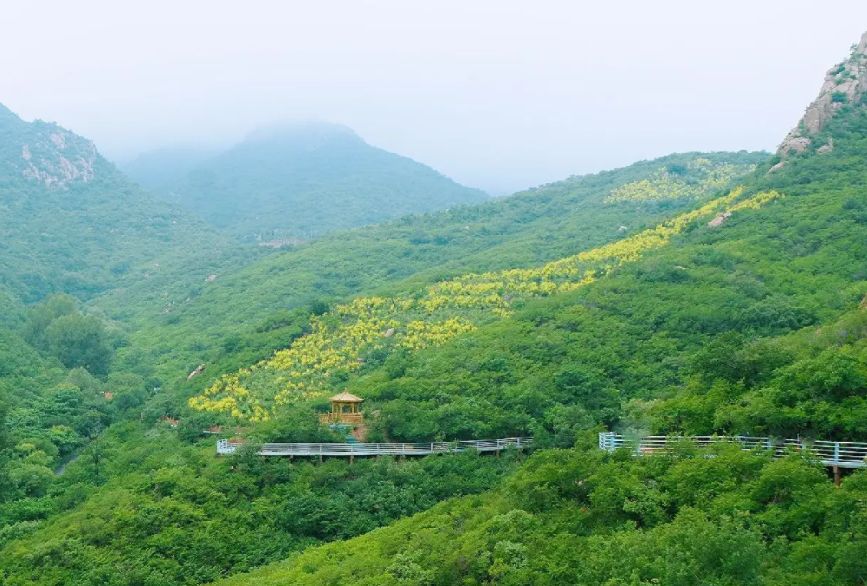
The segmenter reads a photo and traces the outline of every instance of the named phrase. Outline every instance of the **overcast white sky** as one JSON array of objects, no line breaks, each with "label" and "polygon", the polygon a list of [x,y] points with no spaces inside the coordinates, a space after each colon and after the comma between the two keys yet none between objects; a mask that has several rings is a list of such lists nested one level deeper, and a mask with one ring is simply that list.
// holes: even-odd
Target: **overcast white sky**
[{"label": "overcast white sky", "polygon": [[184,143],[232,143],[256,126],[287,119],[315,118],[343,123],[356,129],[368,142],[422,161],[467,184],[501,192],[679,151],[773,149],[817,92],[826,69],[842,59],[867,26],[867,3],[863,0],[729,0],[725,2],[489,0],[277,1],[238,0],[58,1],[4,2],[0,38],[0,101],[24,117],[53,120],[94,140],[104,153],[118,160],[155,147]]}]

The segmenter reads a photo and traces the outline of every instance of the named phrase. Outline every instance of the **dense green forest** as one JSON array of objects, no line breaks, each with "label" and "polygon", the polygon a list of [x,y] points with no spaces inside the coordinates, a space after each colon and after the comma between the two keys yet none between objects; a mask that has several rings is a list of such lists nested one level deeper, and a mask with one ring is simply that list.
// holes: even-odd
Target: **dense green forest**
[{"label": "dense green forest", "polygon": [[[242,359],[252,363],[291,341],[305,323],[309,307],[333,304],[363,292],[382,293],[409,289],[468,272],[524,267],[546,262],[632,234],[666,217],[712,197],[767,157],[760,153],[691,153],[638,163],[622,169],[573,178],[477,206],[468,206],[432,214],[409,216],[380,225],[339,233],[265,258],[236,270],[216,271],[214,281],[193,280],[169,271],[151,277],[148,287],[127,287],[109,292],[93,303],[95,310],[114,320],[132,324],[130,349],[121,352],[119,360],[145,368],[156,368],[160,377],[184,375],[199,364]],[[689,196],[669,199],[654,196],[657,191],[649,190],[650,198],[630,201],[607,201],[608,195],[621,187],[638,185],[669,170]],[[709,161],[709,165],[696,165],[694,161]]]},{"label": "dense green forest", "polygon": [[330,231],[369,224],[404,215],[444,209],[456,205],[478,203],[487,198],[483,192],[460,185],[422,164],[369,145],[350,129],[339,125],[309,122],[268,127],[250,134],[243,142],[221,153],[196,161],[196,152],[146,154],[143,160],[135,161],[124,167],[132,177],[153,188],[168,201],[181,205],[212,223],[244,240],[272,246],[281,246],[308,240]]},{"label": "dense green forest", "polygon": [[426,512],[354,539],[311,549],[284,562],[217,583],[223,586],[357,584],[363,585],[542,584],[788,585],[863,584],[867,568],[863,554],[867,549],[864,474],[851,477],[838,491],[819,467],[796,457],[776,461],[736,450],[719,450],[710,458],[687,447],[669,456],[635,459],[626,454],[606,455],[592,448],[594,437],[570,450],[547,450],[534,456],[494,491],[447,501]]},{"label": "dense green forest", "polygon": [[[678,155],[621,171],[566,181],[512,199],[430,216],[421,216],[347,234],[357,244],[344,250],[346,235],[265,258],[246,269],[208,283],[225,305],[221,308],[205,293],[200,303],[192,293],[198,281],[170,269],[149,277],[148,287],[121,287],[91,303],[91,317],[81,314],[81,307],[71,298],[51,297],[27,310],[20,307],[15,347],[28,350],[29,361],[16,379],[8,379],[11,433],[8,471],[16,486],[4,508],[5,539],[14,541],[32,533],[53,552],[75,547],[79,534],[94,527],[76,521],[135,486],[133,470],[150,469],[166,448],[166,437],[195,441],[208,420],[190,414],[185,405],[189,384],[172,391],[201,357],[223,360],[210,365],[202,382],[288,343],[304,331],[310,312],[319,304],[435,267],[445,251],[468,266],[485,267],[484,252],[491,266],[528,263],[574,250],[576,235],[587,245],[609,241],[670,213],[707,200],[763,159],[762,155]],[[315,533],[315,540],[352,536],[428,506],[446,496],[484,489],[513,464],[506,461],[469,464],[481,474],[476,480],[461,472],[461,461],[445,460],[440,476],[454,476],[455,482],[426,486],[419,479],[402,480],[403,466],[397,466],[377,488],[401,482],[411,486],[418,504],[369,517],[347,504],[321,496],[316,504],[347,520],[347,528]],[[143,556],[134,575],[164,576],[155,580],[196,582],[249,567],[226,554],[267,561],[312,542],[299,526],[267,529],[286,533],[285,546],[276,550],[249,536],[219,555],[189,558],[164,569],[168,554]],[[105,568],[131,555],[112,538],[79,551],[80,563],[75,568],[59,569],[55,578],[31,575],[31,579],[61,581],[71,575],[100,584]],[[57,352],[64,344],[50,344],[48,334],[71,322],[87,330],[99,321],[92,313],[105,317],[92,338],[101,361],[89,365],[97,376]],[[605,199],[617,188],[670,174],[690,190],[666,202],[654,196],[625,205]],[[328,254],[348,265],[364,260],[357,274],[379,262],[393,265],[356,283],[339,272],[302,283],[298,267],[308,262],[311,271],[328,260]],[[312,425],[312,413],[288,414],[256,433],[291,439],[325,439],[331,436]],[[162,306],[128,302],[160,280],[171,283],[185,298],[177,319]],[[235,524],[255,528],[261,521],[252,511],[236,517],[251,493],[242,493],[230,507]],[[610,217],[603,229],[597,229],[575,209],[565,220],[562,210],[584,205]],[[178,449],[173,459],[199,469],[195,461],[214,448],[208,440],[188,453]],[[173,325],[179,333],[166,365],[146,355],[148,345],[157,342],[171,349]],[[215,464],[216,477],[201,476],[199,489],[218,493],[226,469]],[[289,285],[281,289],[269,275],[281,263]],[[388,233],[380,257],[368,259],[371,243]],[[164,415],[182,416],[178,431],[159,421]],[[190,332],[208,325],[213,338],[185,338]],[[547,232],[554,221],[570,228],[552,240]],[[528,258],[526,248],[509,235],[540,243]],[[47,528],[50,538],[39,530],[45,519],[62,530]],[[202,319],[201,308],[220,316],[219,320]],[[177,356],[187,342],[196,354]],[[119,423],[136,415],[145,425]],[[414,280],[431,283],[438,277],[432,273]],[[206,523],[217,522],[214,510],[201,519]],[[334,463],[336,477],[347,474],[345,467]],[[109,310],[119,299],[126,314]],[[264,499],[271,490],[265,485],[255,488]],[[177,497],[194,507],[193,494]],[[161,431],[155,435],[146,431],[154,422]],[[238,284],[245,284],[248,296],[238,294]],[[458,275],[463,269],[458,263],[448,271]],[[525,228],[513,228],[519,218],[525,219]],[[121,526],[105,534],[124,535]],[[470,220],[478,233],[466,234]],[[415,252],[411,255],[391,254],[401,249]],[[396,289],[414,288],[413,279]],[[624,220],[636,226],[619,231]],[[139,455],[130,463],[126,454],[131,451]],[[177,547],[191,543],[187,533]],[[250,325],[236,322],[248,314]],[[265,298],[251,305],[258,293]]]},{"label": "dense green forest", "polygon": [[[71,576],[84,583],[105,583],[107,569],[126,562],[130,572],[113,578],[118,583],[133,583],[142,576],[153,581],[196,583],[269,561],[318,541],[356,535],[452,495],[478,491],[491,486],[515,464],[514,459],[447,458],[435,464],[437,483],[422,482],[427,469],[399,464],[384,468],[383,477],[354,492],[359,502],[377,502],[398,490],[400,497],[393,505],[370,505],[383,511],[371,516],[365,506],[355,508],[355,501],[327,492],[343,477],[359,478],[359,469],[335,461],[319,482],[321,493],[309,504],[311,520],[262,525],[264,509],[251,509],[246,503],[271,501],[275,516],[289,494],[300,500],[309,491],[287,480],[297,466],[278,463],[256,463],[256,474],[275,475],[272,480],[257,482],[207,510],[187,532],[158,515],[152,539],[173,540],[172,548],[135,554],[141,538],[128,535],[111,502],[123,502],[136,511],[157,507],[140,475],[153,476],[157,462],[164,458],[188,471],[191,485],[170,495],[186,508],[198,509],[204,496],[223,493],[237,466],[212,461],[213,443],[199,434],[214,419],[189,412],[185,398],[208,381],[288,343],[304,331],[311,312],[321,312],[314,297],[284,298],[285,311],[254,320],[256,311],[244,308],[244,295],[230,302],[234,289],[217,279],[212,290],[237,307],[238,315],[251,314],[251,326],[239,328],[230,312],[211,323],[194,313],[178,321],[150,315],[144,303],[138,313],[106,322],[112,368],[108,375],[95,379],[80,368],[66,372],[45,343],[45,333],[56,320],[79,310],[68,298],[51,297],[22,314],[19,334],[43,349],[44,360],[55,360],[55,375],[45,401],[73,401],[57,417],[48,415],[58,409],[33,400],[12,402],[10,412],[13,433],[11,470],[15,470],[21,487],[2,509],[9,557],[22,560],[10,564],[10,584],[19,579],[61,583]],[[762,159],[760,155],[675,156],[607,175],[579,178],[537,190],[547,206],[535,224],[519,232],[527,239],[545,240],[545,219],[563,221],[559,210],[577,201],[611,216],[606,229],[593,231],[591,222],[580,223],[578,212],[570,218],[572,233],[584,233],[588,245],[611,240],[625,232],[611,226],[627,217],[642,225],[710,198]],[[356,259],[362,259],[363,244],[394,228],[396,235],[383,246],[382,262],[391,248],[412,246],[425,253],[401,267],[404,274],[436,265],[434,252],[450,245],[411,240],[410,234],[426,223],[460,235],[470,213],[495,218],[505,227],[533,207],[534,192],[487,205],[483,211],[447,212],[411,220],[349,233],[360,242]],[[636,202],[630,209],[605,199],[615,188],[655,176],[669,168],[688,167],[693,160],[707,170],[677,171],[681,181],[695,186],[691,195],[668,202]],[[158,369],[145,353],[150,343],[171,331],[171,326],[202,327],[209,323],[214,340],[197,339],[199,353],[180,361],[176,349]],[[312,411],[288,412],[256,431],[256,436],[299,440],[334,439],[327,431],[318,428]],[[259,276],[261,288],[250,287],[248,292],[275,295],[267,286],[266,268],[281,263],[314,262],[317,248],[339,255],[338,238],[267,258],[240,272]],[[73,566],[57,564],[51,574],[28,573],[36,540],[48,560],[61,551],[75,551]],[[217,534],[216,523],[233,524],[239,537],[220,550],[201,555],[201,548]],[[485,240],[463,237],[451,253],[458,261],[465,255],[483,256]],[[199,379],[179,384],[201,356],[218,356]],[[569,249],[566,234],[535,253],[545,259]],[[110,302],[129,294],[121,289],[91,303],[99,316]],[[489,263],[509,250],[507,237],[488,232],[487,240],[502,249],[501,255],[491,254]],[[408,291],[437,277],[422,275],[391,288]],[[333,299],[354,289],[335,274]],[[354,286],[358,288],[387,282],[387,274]],[[167,414],[182,419],[176,431],[162,419]],[[283,535],[280,548],[266,542],[265,535]],[[94,522],[103,528],[99,541],[84,537],[95,530]],[[331,517],[336,528],[324,531],[315,527]],[[88,524],[80,520],[104,509],[104,515]],[[518,263],[524,249],[514,245],[510,254]],[[56,437],[71,427],[65,446]],[[321,281],[305,283],[309,296]],[[213,299],[197,306],[214,311]],[[48,472],[59,467],[64,472],[55,478]],[[277,305],[267,296],[258,303]],[[35,363],[29,371],[38,373],[43,368]],[[126,328],[130,322],[150,328]],[[82,424],[69,425],[81,413]],[[245,277],[229,276],[240,283]]]},{"label": "dense green forest", "polygon": [[[0,299],[0,584],[105,585],[220,584],[864,584],[867,580],[867,475],[853,470],[836,488],[824,467],[794,452],[781,460],[722,446],[708,452],[685,443],[673,452],[640,458],[596,449],[596,433],[607,428],[629,434],[741,434],[867,441],[867,94],[845,95],[807,142],[772,156],[747,152],[674,155],[603,173],[572,178],[498,200],[351,229],[277,251],[246,245],[184,212],[157,202],[125,179],[88,142],[52,124],[26,122],[0,110],[0,165],[5,215]],[[369,439],[418,441],[533,435],[535,452],[488,457],[467,453],[412,459],[302,461],[259,457],[255,446],[262,441],[342,441],[345,436],[317,422],[329,394],[339,389],[363,396]],[[213,436],[202,432],[216,424],[249,444],[230,457],[215,457]],[[867,60],[867,42],[831,75],[846,83]],[[44,226],[63,236],[43,245]]]},{"label": "dense green forest", "polygon": [[0,285],[25,302],[37,301],[52,293],[64,292],[85,300],[107,290],[148,279],[164,271],[180,272],[184,268],[198,274],[227,256],[256,255],[256,251],[245,253],[235,250],[230,237],[221,235],[193,216],[158,200],[135,185],[99,154],[92,143],[57,125],[40,121],[25,122],[0,104],[0,211],[4,220],[0,226]]},{"label": "dense green forest", "polygon": [[867,581],[864,472],[853,473],[836,491],[823,469],[797,456],[771,463],[762,455],[723,450],[710,459],[688,446],[668,457],[638,458],[593,452],[593,427],[600,424],[635,433],[730,433],[865,439],[864,419],[867,414],[867,307],[867,201],[863,158],[867,150],[867,118],[862,104],[852,104],[838,113],[815,143],[834,137],[833,153],[802,152],[770,175],[764,167],[746,183],[747,191],[773,189],[785,196],[761,209],[728,218],[718,229],[697,223],[672,245],[655,250],[609,277],[573,293],[531,303],[513,317],[461,337],[451,343],[350,381],[349,390],[382,402],[380,424],[391,436],[406,437],[462,429],[468,435],[531,431],[539,441],[576,450],[540,452],[494,491],[445,503],[430,511],[356,539],[315,549],[225,584],[456,584],[622,584],[861,584]]}]

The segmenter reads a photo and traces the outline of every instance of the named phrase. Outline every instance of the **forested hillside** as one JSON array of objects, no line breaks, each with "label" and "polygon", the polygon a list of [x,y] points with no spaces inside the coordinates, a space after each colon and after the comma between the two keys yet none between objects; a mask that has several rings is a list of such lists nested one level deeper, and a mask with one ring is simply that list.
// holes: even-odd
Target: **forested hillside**
[{"label": "forested hillside", "polygon": [[[58,422],[26,404],[13,408],[13,422],[25,414],[38,424],[32,428],[13,423],[12,446],[34,445],[35,457],[22,446],[13,458],[22,464],[39,456],[46,468],[80,454],[58,477],[40,476],[40,483],[26,484],[0,511],[4,520],[10,581],[106,583],[133,583],[137,580],[198,583],[269,561],[317,542],[356,535],[451,496],[487,489],[515,465],[514,459],[447,458],[436,463],[436,484],[423,483],[427,467],[400,465],[378,468],[358,476],[360,469],[334,462],[300,485],[293,478],[305,468],[247,460],[246,489],[228,489],[238,480],[224,463],[212,461],[213,444],[207,439],[191,447],[214,416],[193,414],[184,404],[189,392],[257,355],[264,357],[306,331],[310,314],[328,310],[328,304],[302,294],[332,287],[331,299],[355,290],[389,287],[406,292],[437,280],[434,272],[400,284],[399,277],[430,268],[449,255],[458,263],[445,271],[460,274],[460,263],[482,269],[514,263],[526,265],[589,245],[640,233],[639,227],[726,193],[726,188],[763,155],[676,156],[612,173],[572,180],[457,214],[450,212],[352,232],[343,240],[357,243],[342,260],[338,238],[264,259],[228,279],[221,275],[205,284],[220,296],[187,301],[179,308],[185,321],[177,320],[160,305],[156,311],[127,302],[117,315],[116,356],[107,379],[88,383],[74,379],[66,394],[77,402],[66,410],[67,419],[80,412],[99,413],[98,439],[82,450],[75,442],[63,450],[55,449]],[[282,413],[254,432],[256,436],[289,439],[334,439],[307,407]],[[312,270],[326,262],[313,253],[326,250],[346,267],[361,262],[360,272],[384,262],[382,270],[354,283],[338,270],[304,283],[291,263],[301,254]],[[639,185],[647,196],[627,204],[611,198],[618,189]],[[202,356],[218,356],[192,383],[178,384]],[[157,515],[150,531],[131,530],[122,509],[143,522],[142,514]],[[151,482],[142,483],[142,475],[188,479],[155,492]],[[174,325],[196,328],[214,337],[196,335],[187,340],[169,338]],[[391,232],[393,238],[384,238],[380,257],[364,259],[364,246]],[[172,351],[157,364],[147,353],[156,340]],[[96,308],[106,307],[114,299],[130,299],[128,289],[97,300]],[[288,259],[284,285],[262,267],[278,267]],[[51,561],[51,572],[33,572],[35,557]],[[168,518],[183,510],[192,515],[179,526]],[[182,310],[207,307],[214,321]],[[659,195],[673,183],[683,186],[671,199]],[[56,313],[47,305],[34,311],[35,322],[44,323],[40,315]],[[358,498],[380,511],[372,515],[355,505]],[[271,303],[271,316],[246,305]],[[214,549],[213,534],[234,534]],[[163,543],[158,552],[142,547],[143,540]],[[199,508],[217,494],[225,495],[204,511]],[[295,503],[291,517],[282,516],[288,499]],[[76,553],[65,562],[55,563],[61,551]],[[430,239],[417,237],[425,224],[432,230]],[[243,315],[251,315],[250,327],[234,323]],[[386,254],[401,249],[418,251],[417,255]],[[358,478],[360,483],[339,488],[346,478]],[[521,228],[511,228],[522,215],[528,220]],[[595,219],[579,212],[582,207],[596,212]],[[523,242],[540,243],[529,254]],[[121,576],[113,572],[120,563],[128,570]],[[465,229],[474,213],[474,234]],[[281,298],[286,307],[296,309],[277,313]],[[181,418],[176,430],[166,417]],[[252,499],[259,503],[257,510],[245,505]],[[177,355],[189,346],[197,353]],[[167,507],[167,496],[181,508]],[[137,422],[121,423],[138,413]],[[243,277],[250,276],[248,289],[243,287]],[[564,228],[550,233],[545,225]],[[436,239],[437,232],[454,238]]]},{"label": "forested hillside", "polygon": [[177,173],[176,169],[187,165],[190,157],[179,152],[180,162],[165,156],[149,156],[127,169],[144,184],[152,186],[168,201],[179,204],[213,224],[245,240],[276,247],[308,240],[330,231],[369,224],[404,215],[448,208],[456,205],[478,203],[487,198],[483,192],[462,186],[422,164],[369,145],[351,130],[339,125],[311,122],[277,126],[256,131],[238,145],[193,165],[187,173]]},{"label": "forested hillside", "polygon": [[[511,317],[516,309],[535,298],[560,295],[586,287],[645,254],[666,246],[678,235],[697,221],[759,208],[781,198],[777,191],[761,192],[744,200],[741,188],[630,237],[531,269],[516,269],[478,274],[467,274],[398,296],[359,297],[311,320],[309,330],[285,350],[278,352],[271,359],[225,377],[190,402],[195,409],[229,414],[238,419],[265,421],[282,411],[285,405],[324,398],[345,384],[348,376],[389,362],[392,356],[399,360],[428,347],[442,345],[483,325]],[[452,426],[451,433],[473,433],[470,429],[460,431]],[[428,432],[416,439],[432,439]],[[489,414],[497,412],[492,404]]]},{"label": "forested hillside", "polygon": [[259,256],[256,251],[237,250],[233,242],[177,208],[159,202],[127,179],[99,154],[91,142],[55,124],[40,121],[26,122],[0,105],[0,250],[0,434],[0,509],[7,505],[28,507],[30,499],[44,497],[63,466],[111,424],[150,396],[159,384],[112,364],[116,350],[126,344],[125,331],[85,308],[82,302],[113,288],[145,287],[153,277],[164,273],[196,275],[229,261]]},{"label": "forested hillside", "polygon": [[[614,426],[631,417],[644,427],[653,426],[654,405],[670,392],[688,388],[693,365],[717,346],[725,356],[747,344],[754,344],[743,358],[758,361],[766,344],[769,363],[750,366],[763,375],[752,379],[735,366],[731,389],[711,396],[733,401],[753,385],[775,384],[776,369],[795,362],[800,356],[767,339],[814,324],[829,323],[857,307],[865,292],[863,203],[857,192],[865,182],[861,165],[844,166],[864,146],[857,134],[847,141],[842,130],[834,152],[819,158],[806,156],[769,175],[764,169],[741,190],[632,237],[532,271],[505,272],[441,282],[409,296],[411,306],[400,298],[357,300],[357,306],[339,307],[312,324],[312,332],[262,366],[226,379],[205,394],[221,406],[251,416],[259,396],[254,389],[267,389],[289,411],[335,384],[369,400],[385,436],[404,439],[437,437],[442,434],[465,437],[545,432],[544,423],[601,421]],[[778,433],[844,433],[861,436],[856,417],[842,423],[854,409],[863,409],[857,399],[863,358],[853,349],[851,377],[843,374],[842,388],[822,416],[838,423],[820,423],[808,408],[810,380],[801,380],[802,392],[790,382],[785,402],[806,393],[794,420],[769,430]],[[454,340],[435,351],[405,352],[400,331],[408,338]],[[733,423],[711,419],[714,431],[748,432],[749,418]],[[860,108],[834,122],[843,128],[863,124]],[[723,387],[725,378],[721,375],[695,384]],[[472,308],[490,311],[490,318],[473,317]],[[530,303],[528,298],[547,293],[550,300]],[[674,416],[675,424],[661,429],[676,432],[683,424]],[[384,340],[381,332],[394,327],[396,335]],[[524,307],[511,317],[510,302]],[[324,367],[328,381],[315,380]],[[313,385],[311,395],[296,385]],[[569,291],[558,293],[562,278]],[[208,409],[208,401],[194,405]]]},{"label": "forested hillside", "polygon": [[[577,449],[539,453],[496,491],[443,504],[431,511],[351,541],[319,548],[225,584],[455,584],[663,583],[668,584],[861,584],[867,581],[864,472],[853,473],[836,491],[822,468],[797,456],[771,463],[761,456],[723,450],[710,459],[686,446],[680,454],[642,458],[594,453],[592,427],[600,424],[631,432],[762,434],[863,440],[867,381],[867,173],[867,102],[858,93],[828,116],[800,152],[786,151],[744,184],[745,194],[775,192],[781,195],[766,206],[692,224],[665,246],[656,247],[607,277],[571,292],[528,304],[514,315],[347,382],[348,390],[380,402],[382,431],[391,436],[413,436],[465,429],[468,435],[531,430],[539,441]],[[856,51],[847,63],[862,64],[865,55]]]},{"label": "forested hillside", "polygon": [[687,448],[669,457],[634,459],[628,454],[606,455],[593,448],[592,438],[571,450],[547,450],[534,456],[495,491],[448,501],[426,512],[355,539],[314,548],[281,563],[217,583],[222,586],[356,584],[362,585],[547,584],[784,585],[863,584],[867,568],[863,554],[867,545],[867,519],[863,502],[866,489],[863,473],[848,479],[838,491],[821,469],[797,457],[772,462],[760,455],[721,449],[710,458]]},{"label": "forested hillside", "polygon": [[[411,216],[379,225],[344,232],[273,255],[234,271],[215,270],[213,281],[182,279],[172,274],[154,275],[148,287],[112,291],[95,302],[95,307],[112,318],[133,324],[131,350],[121,352],[121,360],[152,368],[159,364],[160,376],[178,376],[203,363],[212,364],[216,361],[263,358],[292,339],[306,321],[310,307],[323,308],[362,292],[386,292],[395,288],[406,290],[465,272],[531,267],[635,233],[674,213],[719,194],[768,156],[760,153],[679,154],[593,175],[577,177],[483,204],[419,216]],[[623,192],[642,193],[627,200],[612,196]]]},{"label": "forested hillside", "polygon": [[153,274],[193,258],[202,263],[212,262],[230,249],[229,240],[179,209],[156,200],[127,179],[99,154],[92,143],[57,125],[40,121],[25,122],[0,104],[0,203],[3,220],[0,226],[0,285],[26,302],[36,301],[53,292],[64,292],[85,299],[114,287],[147,279]]},{"label": "forested hillside", "polygon": [[[773,157],[749,153],[682,154],[574,178],[495,201],[334,233],[275,253],[226,252],[214,238],[214,255],[199,263],[175,245],[169,232],[165,249],[140,240],[97,241],[81,248],[88,277],[101,285],[70,290],[86,300],[47,294],[68,286],[52,283],[30,288],[11,277],[0,291],[0,584],[867,584],[867,477],[864,470],[847,472],[838,488],[826,469],[797,452],[773,461],[767,453],[699,449],[685,442],[670,454],[603,453],[596,445],[596,432],[609,428],[626,434],[734,434],[867,441],[867,34],[844,63],[832,69],[816,102]],[[533,435],[535,453],[491,457],[471,453],[392,461],[265,459],[255,453],[267,441],[344,441],[346,432],[318,424],[328,396],[336,390],[364,396],[366,433],[371,441],[419,441]],[[4,123],[27,139],[8,148],[3,174],[8,182],[59,199],[98,184],[96,169],[105,164],[85,142],[6,115]],[[112,257],[137,241],[136,255],[166,250],[172,259],[167,270],[100,281],[98,252]],[[214,439],[239,436],[248,444],[229,457],[214,456]]]}]

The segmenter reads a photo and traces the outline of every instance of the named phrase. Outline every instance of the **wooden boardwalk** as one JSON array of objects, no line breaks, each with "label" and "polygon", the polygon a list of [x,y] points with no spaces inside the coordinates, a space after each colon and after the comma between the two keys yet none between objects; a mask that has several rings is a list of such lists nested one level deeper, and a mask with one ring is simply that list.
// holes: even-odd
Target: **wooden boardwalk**
[{"label": "wooden boardwalk", "polygon": [[638,455],[666,452],[676,444],[689,441],[703,448],[718,443],[731,443],[738,444],[745,450],[763,450],[772,452],[774,457],[781,457],[793,451],[808,454],[828,467],[854,469],[867,467],[867,442],[837,442],[821,440],[787,439],[778,439],[767,437],[735,436],[691,436],[687,437],[667,436],[648,436],[637,438],[628,438],[612,432],[601,432],[599,436],[599,448],[608,451],[623,449],[634,451]]},{"label": "wooden boardwalk", "polygon": [[[522,437],[514,437],[501,439],[446,442],[408,443],[268,443],[258,445],[258,456],[321,457],[390,456],[422,456],[470,451],[485,453],[498,453],[505,450],[514,449],[520,450],[532,447],[532,438]],[[244,444],[223,439],[217,442],[217,455],[231,455]]]}]

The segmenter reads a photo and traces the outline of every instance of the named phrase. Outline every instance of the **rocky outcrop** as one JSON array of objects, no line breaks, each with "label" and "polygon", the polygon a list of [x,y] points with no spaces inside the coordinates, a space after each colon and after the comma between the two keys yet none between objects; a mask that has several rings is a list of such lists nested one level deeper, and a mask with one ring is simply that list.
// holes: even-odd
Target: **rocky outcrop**
[{"label": "rocky outcrop", "polygon": [[95,175],[94,167],[99,156],[94,144],[55,125],[37,121],[31,125],[28,141],[21,146],[21,172],[24,177],[43,184],[46,188],[63,188],[75,182],[88,182],[94,179]]},{"label": "rocky outcrop", "polygon": [[714,218],[710,221],[709,221],[707,225],[712,228],[718,228],[732,215],[731,212],[725,212],[719,214]]},{"label": "rocky outcrop", "polygon": [[100,165],[105,163],[92,142],[65,129],[56,124],[38,120],[27,123],[0,103],[0,143],[5,147],[3,156],[0,160],[0,174],[8,176],[19,176],[53,190],[65,188],[74,183],[89,183],[95,179]]},{"label": "rocky outcrop", "polygon": [[[826,125],[836,112],[846,105],[859,103],[867,92],[867,33],[865,33],[858,44],[854,46],[849,58],[828,71],[818,96],[808,107],[799,123],[784,139],[777,152],[783,159],[790,155],[804,152],[812,145],[816,136]],[[821,153],[833,151],[833,143],[829,142],[819,147]],[[783,166],[778,163],[775,168]]]},{"label": "rocky outcrop", "polygon": [[195,369],[188,374],[187,381],[191,380],[202,373],[206,367],[207,366],[203,363],[198,365]]},{"label": "rocky outcrop", "polygon": [[833,138],[829,138],[828,142],[817,149],[817,154],[824,154],[829,153],[833,151]]}]

